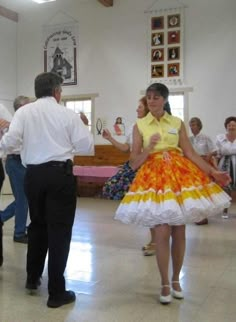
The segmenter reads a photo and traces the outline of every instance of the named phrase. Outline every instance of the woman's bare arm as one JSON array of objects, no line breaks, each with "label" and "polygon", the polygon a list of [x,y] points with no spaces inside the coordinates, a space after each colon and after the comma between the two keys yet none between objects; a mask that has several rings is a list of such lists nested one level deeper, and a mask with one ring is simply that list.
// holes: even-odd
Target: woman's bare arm
[{"label": "woman's bare arm", "polygon": [[130,147],[128,143],[122,143],[114,139],[111,134],[109,130],[108,129],[104,129],[102,134],[103,138],[109,141],[112,145],[118,149],[123,152],[128,152],[130,151]]}]

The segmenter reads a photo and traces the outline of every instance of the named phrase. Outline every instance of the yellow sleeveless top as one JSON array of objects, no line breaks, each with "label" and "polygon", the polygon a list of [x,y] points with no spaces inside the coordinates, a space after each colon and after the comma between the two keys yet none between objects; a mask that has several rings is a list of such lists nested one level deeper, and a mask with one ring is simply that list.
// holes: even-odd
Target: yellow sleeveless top
[{"label": "yellow sleeveless top", "polygon": [[143,138],[143,147],[146,148],[149,144],[151,136],[157,133],[159,133],[161,137],[160,141],[156,145],[151,153],[165,151],[175,149],[182,151],[178,145],[179,143],[179,133],[181,126],[181,119],[177,117],[170,115],[167,113],[164,114],[159,121],[149,112],[146,117],[137,120],[137,124],[139,131]]}]

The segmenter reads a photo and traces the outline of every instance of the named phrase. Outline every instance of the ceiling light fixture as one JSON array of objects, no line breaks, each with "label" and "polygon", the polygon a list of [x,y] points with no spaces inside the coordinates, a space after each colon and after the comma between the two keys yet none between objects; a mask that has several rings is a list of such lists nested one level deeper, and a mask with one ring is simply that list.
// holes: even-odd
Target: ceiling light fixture
[{"label": "ceiling light fixture", "polygon": [[32,1],[37,3],[40,4],[50,2],[55,1],[57,0],[32,0]]}]

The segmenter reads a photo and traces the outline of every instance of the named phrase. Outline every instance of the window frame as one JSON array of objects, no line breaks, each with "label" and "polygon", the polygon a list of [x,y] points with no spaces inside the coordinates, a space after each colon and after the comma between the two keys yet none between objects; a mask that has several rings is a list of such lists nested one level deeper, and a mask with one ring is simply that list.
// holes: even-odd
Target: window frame
[{"label": "window frame", "polygon": [[62,95],[61,99],[61,103],[66,107],[65,105],[67,101],[78,101],[91,100],[91,133],[94,134],[95,122],[95,98],[99,96],[97,93],[89,93],[91,94],[87,94],[69,95]]},{"label": "window frame", "polygon": [[[189,93],[192,92],[193,92],[193,87],[189,86],[179,86],[173,87],[166,85],[168,87],[169,91],[169,95],[176,94],[181,94],[183,95],[184,113],[183,112],[184,118],[184,123],[186,127],[187,131],[188,130],[189,114]],[[143,97],[146,93],[146,92],[147,91],[144,90],[140,91],[140,93]]]}]

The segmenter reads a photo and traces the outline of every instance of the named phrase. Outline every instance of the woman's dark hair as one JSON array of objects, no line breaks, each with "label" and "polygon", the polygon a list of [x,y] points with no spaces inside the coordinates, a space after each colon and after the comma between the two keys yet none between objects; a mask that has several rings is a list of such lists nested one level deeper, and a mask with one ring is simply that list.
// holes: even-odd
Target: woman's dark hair
[{"label": "woman's dark hair", "polygon": [[168,99],[169,94],[169,90],[168,89],[164,84],[160,83],[154,83],[150,85],[146,90],[146,95],[150,92],[156,92],[165,99]]},{"label": "woman's dark hair", "polygon": [[231,116],[227,118],[226,117],[224,124],[224,125],[227,130],[227,126],[231,121],[236,122],[236,117]]},{"label": "woman's dark hair", "polygon": [[196,123],[199,129],[200,130],[201,130],[203,126],[202,127],[202,123],[201,120],[197,117],[192,117],[189,122],[189,125],[193,123]]},{"label": "woman's dark hair", "polygon": [[167,101],[164,106],[164,111],[165,111],[170,115],[172,115],[170,105],[168,101]]},{"label": "woman's dark hair", "polygon": [[53,96],[54,91],[55,89],[60,87],[63,82],[63,78],[59,75],[55,73],[51,72],[46,72],[38,75],[35,79],[35,84],[34,82],[35,90],[35,94],[36,98],[39,98],[49,96]]}]

